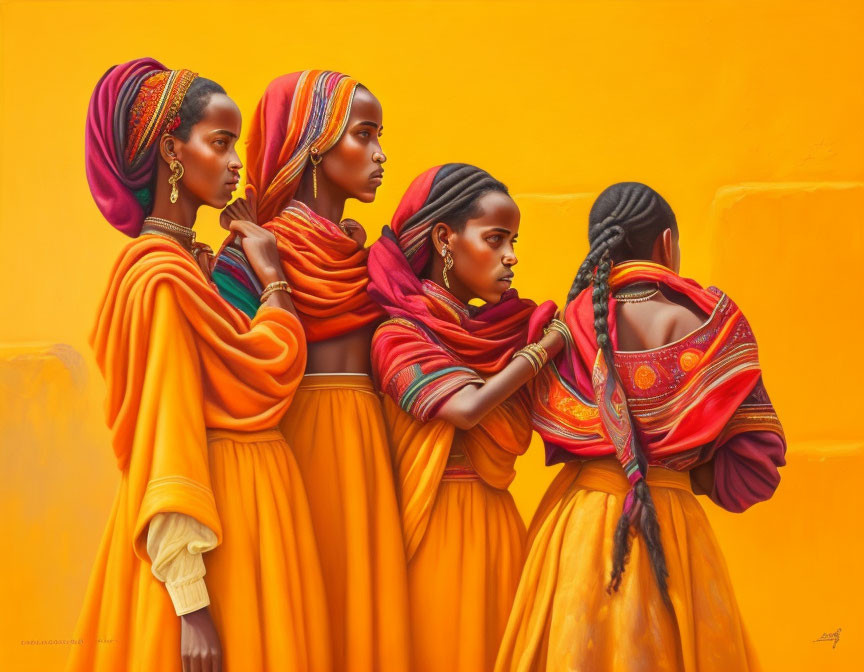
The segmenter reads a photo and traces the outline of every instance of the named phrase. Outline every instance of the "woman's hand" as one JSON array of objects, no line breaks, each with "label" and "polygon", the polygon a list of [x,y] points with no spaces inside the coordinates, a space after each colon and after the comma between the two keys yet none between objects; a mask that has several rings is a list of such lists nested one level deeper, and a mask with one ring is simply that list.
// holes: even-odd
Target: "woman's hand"
[{"label": "woman's hand", "polygon": [[367,238],[367,233],[361,224],[355,220],[351,219],[344,219],[339,223],[339,227],[343,232],[347,236],[356,242],[359,248],[364,248]]},{"label": "woman's hand", "polygon": [[255,187],[251,185],[247,185],[245,191],[245,198],[239,198],[234,201],[225,208],[220,215],[220,226],[225,229],[229,229],[230,222],[234,220],[248,221],[253,224],[257,224],[257,193]]},{"label": "woman's hand", "polygon": [[181,616],[181,656],[183,672],[222,672],[222,654],[221,643],[208,607]]},{"label": "woman's hand", "polygon": [[[220,216],[220,225],[232,233],[232,238],[238,238],[243,251],[262,285],[284,279],[275,237],[257,224],[257,194],[253,185],[247,185],[245,198],[237,199],[224,209]],[[229,238],[222,247],[230,244],[234,241]]]},{"label": "woman's hand", "polygon": [[276,238],[272,233],[257,225],[247,220],[232,220],[227,228],[238,238],[247,259],[262,286],[285,279],[276,242]]}]

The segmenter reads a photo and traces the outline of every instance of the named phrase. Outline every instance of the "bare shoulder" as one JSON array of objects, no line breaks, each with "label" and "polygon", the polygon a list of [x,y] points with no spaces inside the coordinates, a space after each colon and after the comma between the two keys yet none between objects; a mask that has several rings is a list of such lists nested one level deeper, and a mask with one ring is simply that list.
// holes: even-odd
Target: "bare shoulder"
[{"label": "bare shoulder", "polygon": [[664,297],[641,303],[618,303],[616,313],[618,328],[618,350],[642,350],[660,347],[681,339],[699,328],[707,321],[708,316],[687,300],[679,301]]}]

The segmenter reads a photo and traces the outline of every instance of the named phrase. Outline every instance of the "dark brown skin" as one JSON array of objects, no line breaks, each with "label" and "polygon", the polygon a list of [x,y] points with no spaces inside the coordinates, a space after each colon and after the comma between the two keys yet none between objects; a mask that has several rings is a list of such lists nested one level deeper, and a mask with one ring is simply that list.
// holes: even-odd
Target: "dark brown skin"
[{"label": "dark brown skin", "polygon": [[[500,192],[488,192],[477,201],[479,216],[468,220],[461,231],[454,231],[447,223],[436,223],[431,234],[435,252],[428,278],[444,288],[443,275],[444,263],[441,251],[446,243],[453,258],[453,266],[447,273],[450,286],[448,291],[465,304],[476,298],[489,303],[497,303],[512,283],[513,275],[512,267],[518,263],[514,248],[520,224],[520,212],[514,201],[507,195]],[[530,363],[523,357],[516,357],[501,371],[488,378],[483,385],[467,385],[442,404],[435,417],[440,418],[464,430],[470,429],[478,424],[486,414],[505,401],[535,375]],[[559,353],[564,344],[563,338],[555,332],[549,332],[539,342],[552,358]]]},{"label": "dark brown skin", "polygon": [[[318,194],[316,199],[313,192],[313,178],[311,165],[305,170],[294,199],[306,204],[316,213],[334,222],[340,222],[343,229],[361,248],[365,245],[366,233],[362,226],[354,220],[342,220],[345,204],[349,197],[365,203],[372,202],[382,181],[384,170],[382,165],[386,160],[380,142],[383,126],[383,113],[379,102],[366,88],[358,87],[354,95],[350,113],[343,136],[330,150],[323,154],[321,162],[317,167]],[[335,338],[308,344],[306,373],[371,373],[370,359],[371,341],[376,325],[373,324]]]},{"label": "dark brown skin", "polygon": [[[709,317],[687,298],[665,289],[650,300],[638,303],[616,303],[616,313],[618,349],[624,351],[637,351],[658,348],[683,338],[704,324]],[[680,269],[680,248],[678,238],[670,229],[666,229],[657,239],[653,245],[651,261],[667,267],[678,273]],[[690,471],[691,485],[695,494],[708,494],[713,489],[714,475],[714,464],[712,460]],[[634,285],[628,286],[628,291],[647,289],[650,285]]]},{"label": "dark brown skin", "polygon": [[222,666],[222,653],[220,641],[208,607],[201,609],[181,617],[181,656],[183,672],[221,672]]},{"label": "dark brown skin", "polygon": [[[161,137],[159,148],[161,160],[157,162],[157,174],[152,215],[189,227],[193,226],[199,208],[204,204],[221,210],[229,202],[239,180],[239,171],[242,165],[235,147],[241,124],[240,112],[235,103],[225,94],[213,94],[200,122],[193,127],[188,142],[166,133]],[[178,184],[179,197],[176,203],[170,203],[170,186],[167,179],[172,175],[168,164],[175,159],[179,160],[184,169],[184,175]]]},{"label": "dark brown skin", "polygon": [[[225,208],[237,186],[242,165],[236,150],[236,142],[239,135],[242,121],[239,109],[226,94],[212,94],[201,120],[192,128],[189,139],[185,141],[169,134],[164,134],[160,140],[160,160],[157,164],[157,176],[152,215],[192,228],[199,208],[204,204],[219,209]],[[222,214],[221,223],[236,235],[240,235],[244,251],[263,285],[284,279],[274,237],[259,227],[251,227],[239,219],[232,222]],[[184,174],[178,185],[179,196],[176,203],[170,203],[170,162],[176,158],[184,167]],[[275,292],[266,304],[294,311],[292,305],[284,292]],[[237,211],[238,215],[249,212],[247,207],[243,212]]]},{"label": "dark brown skin", "polygon": [[[281,264],[275,237],[272,233],[253,223],[257,221],[257,194],[253,185],[247,185],[245,198],[237,199],[220,214],[220,225],[230,231],[233,235],[226,239],[223,248],[239,235],[243,249],[256,275],[263,286],[273,282],[286,279]],[[285,309],[300,319],[288,292],[278,291],[270,294],[263,305]]]},{"label": "dark brown skin", "polygon": [[[194,226],[198,209],[203,205],[221,209],[225,207],[237,185],[242,164],[234,147],[241,130],[241,115],[235,103],[225,94],[213,94],[200,122],[193,127],[187,141],[165,133],[160,140],[153,215],[190,228]],[[208,608],[203,609],[181,616],[181,659],[184,672],[222,672],[221,643]],[[275,239],[272,234],[244,220],[227,221],[227,226],[236,235],[240,235],[244,251],[263,285],[278,280],[284,280]],[[169,164],[176,158],[184,166],[184,175],[179,184],[179,196],[176,203],[170,203]],[[287,294],[277,291],[266,304],[293,310]],[[248,214],[248,210],[235,209],[237,214]],[[254,194],[250,194],[252,203],[254,209]]]}]

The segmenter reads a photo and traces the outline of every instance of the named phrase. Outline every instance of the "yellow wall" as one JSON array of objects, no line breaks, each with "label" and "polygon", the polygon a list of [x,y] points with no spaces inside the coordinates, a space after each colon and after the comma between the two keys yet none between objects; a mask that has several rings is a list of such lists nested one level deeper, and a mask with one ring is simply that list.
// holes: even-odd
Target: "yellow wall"
[{"label": "yellow wall", "polygon": [[[146,54],[173,67],[189,67],[223,84],[247,116],[270,78],[309,66],[343,70],[364,82],[384,103],[387,176],[376,204],[349,208],[375,237],[413,175],[436,163],[467,160],[491,171],[510,186],[524,212],[517,285],[530,297],[562,299],[585,250],[586,215],[592,198],[613,180],[643,180],[667,195],[682,227],[683,272],[725,288],[747,312],[762,343],[766,382],[790,434],[789,464],[776,499],[736,517],[705,502],[730,567],[744,614],[767,670],[847,670],[864,657],[862,521],[856,496],[864,462],[860,345],[864,242],[864,61],[859,44],[864,26],[863,3],[782,1],[378,2],[0,2],[0,316],[0,538],[5,542],[0,563],[0,669],[54,669],[66,654],[63,645],[28,646],[20,640],[69,638],[117,480],[99,408],[102,391],[85,339],[122,237],[104,223],[89,196],[83,169],[83,124],[91,88],[109,65]],[[513,491],[528,518],[551,475],[536,443],[523,461]],[[205,212],[199,236],[212,244],[220,240],[214,212]],[[837,649],[811,640],[840,627]]]}]

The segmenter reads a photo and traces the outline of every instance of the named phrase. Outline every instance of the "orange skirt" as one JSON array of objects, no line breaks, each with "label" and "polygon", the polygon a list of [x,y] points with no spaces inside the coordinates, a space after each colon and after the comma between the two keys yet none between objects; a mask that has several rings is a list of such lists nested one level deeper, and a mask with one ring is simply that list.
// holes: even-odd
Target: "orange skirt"
[{"label": "orange skirt", "polygon": [[[291,669],[314,672],[331,670],[326,604],[320,566],[305,493],[293,454],[278,430],[250,433],[208,430],[211,483],[223,532],[223,544],[204,555],[210,609],[222,644],[224,672]],[[127,514],[128,486],[125,472],[100,549],[75,637],[84,643],[74,647],[67,670],[117,672],[181,671],[179,620],[164,585],[151,574],[150,565],[134,555],[132,538],[134,522]]]},{"label": "orange skirt", "polygon": [[492,669],[519,579],[524,549],[525,527],[509,491],[494,489],[478,478],[447,478],[446,471],[436,497],[425,534],[408,568],[412,635],[412,672],[481,672]]},{"label": "orange skirt", "polygon": [[392,464],[380,401],[368,375],[327,374],[305,376],[280,427],[295,452],[308,493],[313,523],[318,541],[330,615],[334,668],[339,671],[408,670],[408,619],[405,553],[394,485]]},{"label": "orange skirt", "polygon": [[634,537],[631,555],[618,592],[608,594],[614,533],[629,484],[618,462],[611,458],[565,465],[545,496],[531,526],[529,551],[496,665],[496,671],[584,670],[594,672],[634,672],[648,669],[659,672],[743,672],[759,668],[742,622],[726,566],[704,511],[692,493],[688,473],[651,467],[647,479],[656,509],[669,574],[668,587],[674,609],[669,609],[662,601],[641,536]]}]

